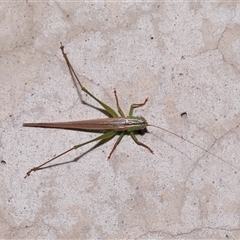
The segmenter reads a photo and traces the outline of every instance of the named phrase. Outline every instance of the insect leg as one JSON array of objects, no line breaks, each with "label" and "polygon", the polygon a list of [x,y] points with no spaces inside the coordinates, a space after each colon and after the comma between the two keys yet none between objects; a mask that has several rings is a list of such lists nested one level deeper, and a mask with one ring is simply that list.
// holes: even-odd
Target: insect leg
[{"label": "insect leg", "polygon": [[143,143],[139,141],[133,132],[129,132],[132,138],[135,142],[137,144],[142,146],[146,148],[153,154],[153,153],[152,149]]},{"label": "insect leg", "polygon": [[119,104],[117,93],[117,92],[114,88],[114,93],[116,101],[117,108],[119,113],[122,117],[125,117],[125,115],[122,110]]},{"label": "insect leg", "polygon": [[108,131],[104,133],[100,136],[91,140],[78,145],[76,145],[64,152],[58,155],[42,164],[29,170],[26,174],[25,178],[31,175],[29,174],[34,171],[34,172],[41,169],[43,166],[49,163],[63,155],[64,155],[69,152],[75,149],[80,148],[80,147],[92,142],[100,140],[105,140],[110,139],[115,136],[117,132],[113,130],[112,131]]},{"label": "insect leg", "polygon": [[148,98],[146,98],[144,102],[144,103],[137,104],[133,104],[130,106],[129,115],[129,116],[133,116],[133,112],[134,108],[137,108],[145,105],[148,100]]},{"label": "insect leg", "polygon": [[101,101],[92,94],[84,87],[83,87],[74,70],[68,58],[66,53],[64,51],[64,47],[61,42],[60,44],[61,44],[60,48],[62,52],[62,54],[66,62],[69,69],[71,75],[74,81],[77,81],[81,88],[81,90],[88,94],[90,96],[102,106],[112,117],[118,117],[118,115],[112,108]]},{"label": "insect leg", "polygon": [[116,148],[118,144],[119,144],[125,133],[125,131],[121,132],[121,133],[114,145],[108,157],[109,160],[112,154]]}]

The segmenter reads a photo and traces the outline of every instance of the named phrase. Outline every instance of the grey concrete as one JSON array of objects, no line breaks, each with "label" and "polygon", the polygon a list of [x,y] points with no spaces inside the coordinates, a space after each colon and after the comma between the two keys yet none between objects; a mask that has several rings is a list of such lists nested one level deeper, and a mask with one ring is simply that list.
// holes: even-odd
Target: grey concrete
[{"label": "grey concrete", "polygon": [[[232,2],[198,3],[142,3],[92,2],[80,4],[71,2],[62,3],[58,2],[38,3],[29,1],[25,3],[0,3],[1,8],[1,59],[0,97],[1,113],[0,138],[1,198],[0,238],[51,239],[105,239],[122,238],[126,239],[199,238],[240,238],[240,141],[239,136],[240,110],[240,4]],[[139,139],[154,149],[154,155],[135,144],[129,136],[124,138],[108,162],[107,157],[115,141],[109,142],[85,154],[95,144],[87,145],[60,158],[55,162],[64,164],[35,172],[25,180],[26,171],[77,144],[97,136],[97,133],[21,127],[23,122],[53,121],[69,121],[105,117],[102,113],[93,108],[81,103],[59,48],[60,40],[64,43],[69,57],[83,84],[103,101],[115,108],[113,89],[117,89],[121,106],[126,113],[131,103],[138,103],[149,97],[148,103],[135,111],[137,115],[142,115],[151,123],[167,129],[213,153],[216,157],[168,133],[152,127]],[[82,100],[99,107],[92,99],[82,94]],[[78,157],[78,162],[70,162]],[[187,116],[180,115],[187,111]]]}]

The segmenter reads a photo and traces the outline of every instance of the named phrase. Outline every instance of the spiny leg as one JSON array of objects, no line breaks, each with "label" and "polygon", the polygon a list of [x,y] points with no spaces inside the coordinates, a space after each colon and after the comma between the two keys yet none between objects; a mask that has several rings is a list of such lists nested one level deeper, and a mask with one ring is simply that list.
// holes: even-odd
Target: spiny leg
[{"label": "spiny leg", "polygon": [[135,142],[137,144],[142,146],[146,148],[153,154],[153,153],[152,149],[143,143],[139,141],[133,132],[129,132],[132,138]]},{"label": "spiny leg", "polygon": [[130,106],[129,115],[130,116],[134,115],[133,114],[134,107],[135,108],[137,108],[145,105],[148,100],[148,98],[146,98],[144,102],[139,104],[133,104]]},{"label": "spiny leg", "polygon": [[98,137],[83,143],[78,145],[76,145],[60,154],[47,161],[40,165],[29,170],[26,174],[25,178],[31,175],[29,174],[34,171],[34,172],[41,169],[43,166],[49,163],[63,155],[73,150],[81,147],[92,142],[100,140],[106,140],[110,139],[115,136],[117,132],[113,130],[106,132],[100,136],[98,136]]},{"label": "spiny leg", "polygon": [[77,76],[68,58],[66,53],[64,51],[64,45],[63,47],[62,42],[60,42],[60,48],[63,56],[67,64],[69,69],[72,76],[73,77],[75,77],[80,86],[83,91],[85,91],[82,89],[85,89],[82,85]]},{"label": "spiny leg", "polygon": [[112,117],[118,117],[118,115],[112,108],[101,101],[92,94],[84,87],[83,87],[74,70],[68,58],[66,53],[64,51],[64,47],[61,42],[60,44],[61,44],[60,48],[62,52],[62,54],[66,62],[72,77],[75,81],[76,79],[81,88],[81,90],[88,94],[90,96],[102,106]]},{"label": "spiny leg", "polygon": [[47,161],[40,165],[29,170],[26,174],[24,178],[28,178],[26,177],[30,176],[31,172],[35,172],[35,171],[39,170],[45,165],[59,157],[75,149],[75,146],[62,153]]}]

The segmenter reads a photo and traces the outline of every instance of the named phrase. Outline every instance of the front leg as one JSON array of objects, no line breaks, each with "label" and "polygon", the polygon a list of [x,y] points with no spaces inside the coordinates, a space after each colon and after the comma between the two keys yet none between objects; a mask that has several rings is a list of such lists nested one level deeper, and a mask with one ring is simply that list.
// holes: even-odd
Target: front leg
[{"label": "front leg", "polygon": [[130,108],[129,115],[129,116],[133,116],[133,109],[136,108],[140,107],[145,105],[148,100],[148,98],[146,98],[144,102],[145,103],[136,104],[132,104]]}]

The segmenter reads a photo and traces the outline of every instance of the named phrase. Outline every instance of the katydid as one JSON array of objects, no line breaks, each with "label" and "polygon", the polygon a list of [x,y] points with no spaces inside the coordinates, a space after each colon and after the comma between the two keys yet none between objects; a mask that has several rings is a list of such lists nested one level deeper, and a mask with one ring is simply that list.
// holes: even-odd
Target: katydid
[{"label": "katydid", "polygon": [[129,134],[136,144],[144,147],[152,153],[154,152],[150,147],[139,141],[135,135],[137,131],[146,129],[146,127],[150,126],[155,127],[167,132],[172,135],[184,140],[208,153],[217,158],[227,163],[226,161],[207,150],[196,144],[172,132],[161,127],[149,124],[143,117],[133,116],[133,109],[144,106],[147,103],[148,99],[147,97],[143,103],[132,104],[129,111],[128,116],[125,116],[119,104],[117,93],[114,88],[114,94],[116,102],[117,108],[117,112],[107,105],[101,101],[91,93],[82,85],[75,72],[64,50],[64,46],[60,42],[60,49],[69,69],[71,75],[74,81],[79,84],[81,90],[87,94],[100,104],[103,107],[110,117],[108,118],[97,119],[77,121],[65,122],[57,122],[27,123],[23,123],[23,127],[35,127],[58,128],[68,129],[89,130],[98,131],[103,132],[103,134],[93,139],[80,144],[74,146],[58,155],[43,163],[38,166],[34,167],[27,172],[25,177],[30,176],[31,172],[34,172],[41,169],[42,167],[63,155],[75,149],[77,149],[89,143],[97,141],[102,142],[102,141],[106,142],[112,139],[115,135],[119,135],[107,159],[109,159],[120,142],[125,134]]}]

